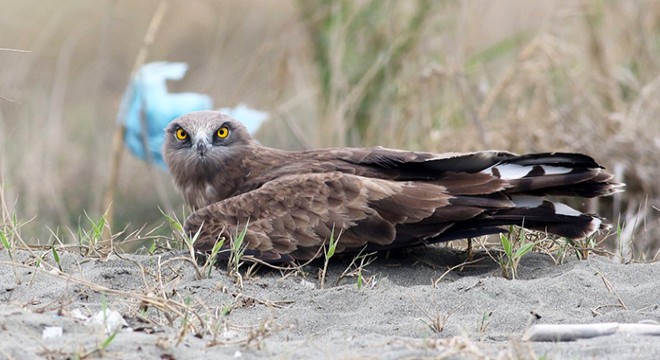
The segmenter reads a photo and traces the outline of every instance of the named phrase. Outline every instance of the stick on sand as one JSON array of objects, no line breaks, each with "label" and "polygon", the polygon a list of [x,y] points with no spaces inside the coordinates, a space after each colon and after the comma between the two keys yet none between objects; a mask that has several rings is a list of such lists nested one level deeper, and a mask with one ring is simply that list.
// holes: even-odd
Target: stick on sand
[{"label": "stick on sand", "polygon": [[621,333],[640,335],[651,335],[660,336],[660,325],[654,324],[642,324],[636,323],[632,324],[620,323],[596,323],[592,324],[540,324],[532,326],[523,336],[522,341],[573,341],[579,339],[584,339]]}]

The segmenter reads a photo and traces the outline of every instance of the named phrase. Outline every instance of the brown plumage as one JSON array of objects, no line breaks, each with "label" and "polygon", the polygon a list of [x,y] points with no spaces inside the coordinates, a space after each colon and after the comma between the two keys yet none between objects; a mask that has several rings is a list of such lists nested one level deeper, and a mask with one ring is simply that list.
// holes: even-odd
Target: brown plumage
[{"label": "brown plumage", "polygon": [[611,182],[611,176],[589,156],[572,153],[547,153],[520,155],[499,151],[442,154],[402,151],[383,148],[340,148],[293,152],[264,147],[255,142],[241,123],[221,113],[210,111],[201,111],[185,115],[173,121],[167,128],[164,155],[174,180],[193,212],[185,222],[185,229],[191,234],[199,233],[195,246],[199,251],[209,251],[220,237],[231,239],[247,226],[247,253],[269,262],[304,260],[323,254],[319,250],[328,240],[332,231],[340,235],[336,252],[357,252],[366,247],[367,251],[393,249],[503,232],[502,226],[515,225],[571,238],[585,237],[608,226],[598,216],[581,213],[563,204],[545,199],[548,195],[592,197],[607,195],[618,191],[621,185]]}]

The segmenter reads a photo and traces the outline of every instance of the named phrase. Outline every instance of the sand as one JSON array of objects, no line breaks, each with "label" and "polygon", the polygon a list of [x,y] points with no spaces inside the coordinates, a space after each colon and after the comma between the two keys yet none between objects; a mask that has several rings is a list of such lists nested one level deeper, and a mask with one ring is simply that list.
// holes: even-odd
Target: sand
[{"label": "sand", "polygon": [[[609,322],[658,324],[660,320],[660,263],[620,265],[596,254],[582,261],[570,257],[558,266],[549,255],[533,253],[522,259],[516,280],[503,279],[498,265],[484,253],[476,253],[476,263],[446,272],[466,259],[464,253],[446,248],[429,247],[387,257],[383,254],[363,270],[365,281],[359,290],[356,276],[337,279],[350,263],[351,258],[335,258],[329,266],[325,288],[321,288],[316,274],[323,262],[308,265],[301,271],[281,271],[262,268],[240,282],[223,267],[212,270],[210,278],[198,279],[192,262],[177,259],[180,254],[149,255],[114,255],[105,262],[62,251],[59,272],[50,252],[15,251],[11,260],[6,250],[0,251],[0,358],[16,359],[102,357],[109,359],[268,358],[361,358],[388,359],[401,358],[590,359],[660,359],[660,336],[618,334],[568,342],[527,342],[520,339],[533,324],[569,324]],[[121,315],[117,321],[103,320],[103,315]],[[35,259],[37,255],[45,256],[38,269]],[[97,313],[98,322],[90,320]]]}]

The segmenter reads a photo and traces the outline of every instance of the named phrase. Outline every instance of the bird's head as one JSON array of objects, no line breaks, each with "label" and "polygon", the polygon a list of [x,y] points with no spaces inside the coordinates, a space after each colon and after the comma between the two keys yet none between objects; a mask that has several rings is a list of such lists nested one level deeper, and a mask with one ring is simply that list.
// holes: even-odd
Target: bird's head
[{"label": "bird's head", "polygon": [[251,146],[256,144],[243,124],[225,114],[215,111],[197,111],[182,116],[172,121],[166,129],[166,139],[164,143],[163,154],[171,173],[177,182],[184,179],[207,178],[221,171],[233,161],[240,158],[242,153]]}]

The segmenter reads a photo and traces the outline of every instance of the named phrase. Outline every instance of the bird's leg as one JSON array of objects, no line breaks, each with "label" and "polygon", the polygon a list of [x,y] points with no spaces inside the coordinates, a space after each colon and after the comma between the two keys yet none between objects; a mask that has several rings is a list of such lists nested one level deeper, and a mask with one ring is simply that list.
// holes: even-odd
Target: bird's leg
[{"label": "bird's leg", "polygon": [[469,262],[473,260],[472,240],[472,239],[473,238],[468,238],[467,241],[467,247],[466,251],[467,255],[467,260],[465,261]]}]

